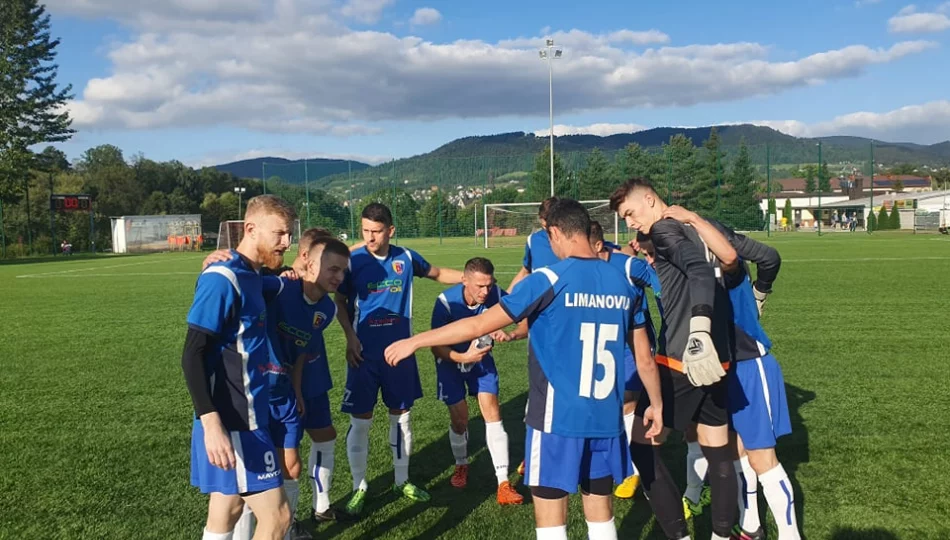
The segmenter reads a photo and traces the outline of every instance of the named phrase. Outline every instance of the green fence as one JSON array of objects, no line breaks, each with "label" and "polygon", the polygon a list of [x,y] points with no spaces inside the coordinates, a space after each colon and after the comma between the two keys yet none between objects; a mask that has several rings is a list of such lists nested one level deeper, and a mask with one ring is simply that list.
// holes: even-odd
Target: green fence
[{"label": "green fence", "polygon": [[[264,163],[259,178],[237,180],[211,169],[194,170],[177,163],[124,162],[97,171],[88,167],[53,174],[28,172],[19,197],[3,201],[0,207],[0,252],[4,257],[57,252],[59,241],[68,240],[78,252],[111,246],[110,218],[124,215],[201,214],[205,235],[217,233],[219,221],[240,218],[239,206],[258,193],[276,193],[296,206],[303,227],[324,227],[351,240],[359,237],[359,213],[371,200],[385,203],[393,210],[398,241],[404,238],[473,238],[473,245],[482,245],[477,236],[496,227],[490,215],[486,225],[485,205],[539,201],[550,195],[550,164],[546,150],[536,154],[506,154],[462,157],[438,155],[396,160],[368,168],[360,163],[334,163],[329,175],[327,161]],[[777,234],[795,231],[821,234],[851,229],[849,218],[854,217],[855,231],[882,230],[892,225],[891,208],[881,206],[879,196],[868,191],[873,182],[877,191],[904,189],[877,165],[874,146],[854,147],[820,145],[802,140],[798,146],[761,144],[721,145],[714,139],[697,144],[678,134],[661,146],[645,148],[635,145],[606,151],[560,152],[556,140],[554,178],[556,194],[582,200],[603,200],[625,179],[634,176],[648,176],[663,199],[717,219],[738,230]],[[50,193],[90,193],[95,197],[91,220],[88,212],[50,212]],[[535,225],[531,210],[525,212],[519,227],[529,229]],[[246,191],[234,193],[235,182]]]}]

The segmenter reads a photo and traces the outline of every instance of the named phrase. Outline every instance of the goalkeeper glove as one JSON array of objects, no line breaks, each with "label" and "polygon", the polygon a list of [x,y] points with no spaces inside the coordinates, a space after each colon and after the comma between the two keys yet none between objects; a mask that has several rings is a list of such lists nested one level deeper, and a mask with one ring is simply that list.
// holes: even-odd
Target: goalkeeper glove
[{"label": "goalkeeper glove", "polygon": [[759,317],[761,317],[767,297],[771,293],[767,292],[762,292],[758,290],[754,285],[752,288],[756,303]]},{"label": "goalkeeper glove", "polygon": [[718,355],[711,338],[711,321],[709,317],[701,316],[693,316],[690,321],[690,332],[683,358],[684,372],[693,386],[707,386],[716,383],[726,374],[720,363]]}]

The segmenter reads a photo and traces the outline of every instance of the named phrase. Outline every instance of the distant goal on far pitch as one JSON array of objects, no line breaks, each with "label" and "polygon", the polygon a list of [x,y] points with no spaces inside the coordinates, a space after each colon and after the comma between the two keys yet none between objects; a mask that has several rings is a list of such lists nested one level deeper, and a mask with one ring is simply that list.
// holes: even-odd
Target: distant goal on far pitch
[{"label": "distant goal on far pitch", "polygon": [[[527,236],[541,227],[538,218],[539,201],[526,203],[500,203],[483,205],[483,228],[476,230],[476,236],[484,237],[484,248],[503,247],[523,247]],[[621,232],[621,225],[617,213],[610,210],[608,200],[579,201],[586,207],[592,219],[598,222],[603,227],[605,239],[619,243]]]}]

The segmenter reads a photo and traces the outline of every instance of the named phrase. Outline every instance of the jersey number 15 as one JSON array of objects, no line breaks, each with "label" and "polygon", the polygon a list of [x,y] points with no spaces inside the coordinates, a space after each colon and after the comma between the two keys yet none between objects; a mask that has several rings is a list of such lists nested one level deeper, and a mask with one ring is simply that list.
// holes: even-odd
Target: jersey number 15
[{"label": "jersey number 15", "polygon": [[[582,343],[582,360],[579,389],[580,397],[590,398],[593,392],[593,399],[605,399],[613,392],[616,381],[615,359],[613,355],[607,348],[608,343],[618,341],[619,326],[615,324],[608,324],[582,323],[580,329],[580,339]],[[595,381],[595,372],[597,364],[603,366],[604,370],[603,378]]]}]

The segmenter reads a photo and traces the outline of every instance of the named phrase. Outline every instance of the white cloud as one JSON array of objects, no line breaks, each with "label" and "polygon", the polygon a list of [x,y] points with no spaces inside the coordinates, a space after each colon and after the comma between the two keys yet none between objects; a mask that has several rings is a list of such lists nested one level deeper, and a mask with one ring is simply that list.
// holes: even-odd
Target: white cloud
[{"label": "white cloud", "polygon": [[888,22],[888,30],[892,33],[928,33],[941,32],[950,28],[950,17],[945,13],[950,5],[950,2],[940,5],[936,12],[916,12],[916,6],[912,5],[907,6],[899,11],[898,14],[890,18]]},{"label": "white cloud", "polygon": [[412,18],[410,19],[410,23],[417,26],[428,25],[437,23],[443,18],[440,12],[434,8],[424,7],[416,10]]},{"label": "white cloud", "polygon": [[374,24],[379,21],[385,8],[394,3],[395,0],[346,0],[340,11],[344,17],[351,18],[363,23]]},{"label": "white cloud", "polygon": [[[50,0],[51,9],[76,15],[100,16],[107,13],[131,29],[132,37],[109,47],[110,75],[88,81],[71,108],[77,129],[110,128],[140,129],[224,125],[271,132],[302,132],[344,136],[379,133],[379,121],[547,115],[547,65],[539,60],[537,50],[550,35],[566,52],[555,64],[555,97],[558,114],[637,107],[668,107],[741,100],[859,75],[872,65],[893,62],[936,45],[926,41],[904,41],[885,49],[856,45],[789,60],[771,61],[769,47],[754,42],[669,45],[670,37],[658,31],[617,30],[603,35],[576,30],[494,42],[468,40],[440,43],[378,31],[355,31],[339,20],[340,11],[365,21],[378,16],[390,0],[348,0],[341,8],[327,0],[151,0]],[[627,45],[658,43],[659,47],[631,51]],[[226,12],[220,17],[211,17],[214,6]],[[186,2],[190,11],[177,9]]]},{"label": "white cloud", "polygon": [[386,162],[393,158],[389,156],[337,153],[329,153],[298,151],[290,151],[271,148],[269,149],[255,149],[237,152],[218,152],[191,159],[182,160],[184,164],[196,168],[211,166],[264,157],[272,157],[293,160],[322,158],[327,159],[350,160],[376,165]]},{"label": "white cloud", "polygon": [[918,105],[907,106],[883,113],[869,112],[857,112],[839,116],[831,120],[810,124],[795,120],[773,121],[754,121],[749,123],[768,126],[793,136],[802,137],[812,137],[838,135],[849,135],[871,137],[889,141],[941,142],[950,138],[950,100],[941,100]]},{"label": "white cloud", "polygon": [[[647,129],[645,126],[629,123],[597,123],[583,126],[564,125],[554,124],[554,135],[558,137],[566,135],[588,135],[607,136],[624,133],[633,133]],[[548,137],[550,132],[550,128],[533,131],[537,137]]]}]

